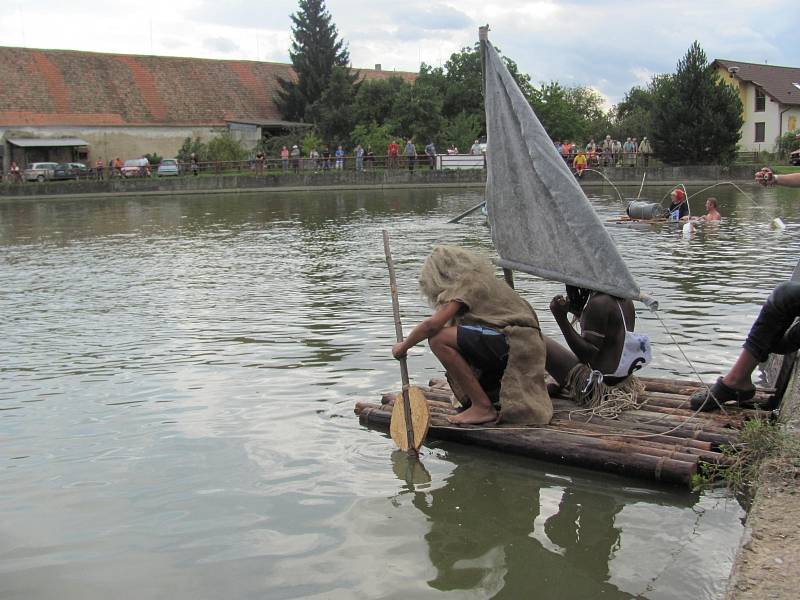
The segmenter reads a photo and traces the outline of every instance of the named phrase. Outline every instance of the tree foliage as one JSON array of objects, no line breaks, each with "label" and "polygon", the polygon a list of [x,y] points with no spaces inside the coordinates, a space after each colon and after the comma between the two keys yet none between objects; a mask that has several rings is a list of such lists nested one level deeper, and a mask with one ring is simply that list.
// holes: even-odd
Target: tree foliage
[{"label": "tree foliage", "polygon": [[655,79],[653,83],[652,136],[658,154],[667,164],[709,164],[721,162],[728,162],[734,158],[742,124],[742,106],[738,94],[729,86],[718,78],[700,45],[695,41],[678,64],[676,74]]},{"label": "tree foliage", "polygon": [[783,135],[776,139],[776,148],[780,157],[785,158],[790,153],[800,147],[800,129],[783,134]]},{"label": "tree foliage", "polygon": [[249,153],[241,144],[238,140],[233,137],[230,133],[226,131],[210,140],[207,146],[207,160],[225,162],[238,161],[246,159]]},{"label": "tree foliage", "polygon": [[312,105],[319,102],[335,76],[341,84],[342,71],[352,86],[357,78],[348,69],[349,55],[347,47],[341,39],[323,0],[299,0],[299,11],[291,15],[293,40],[290,53],[295,79],[278,78],[279,89],[277,93],[276,102],[285,119],[292,121],[307,121],[307,109]]},{"label": "tree foliage", "polygon": [[192,154],[194,154],[198,161],[202,162],[208,160],[208,146],[200,139],[202,138],[187,137],[178,151],[175,157],[182,162],[189,162],[191,158]]},{"label": "tree foliage", "polygon": [[322,137],[337,144],[343,144],[347,142],[351,131],[355,124],[353,105],[357,90],[352,81],[348,68],[338,67],[333,71],[328,84],[319,98],[308,106],[306,113],[307,119],[315,124]]}]

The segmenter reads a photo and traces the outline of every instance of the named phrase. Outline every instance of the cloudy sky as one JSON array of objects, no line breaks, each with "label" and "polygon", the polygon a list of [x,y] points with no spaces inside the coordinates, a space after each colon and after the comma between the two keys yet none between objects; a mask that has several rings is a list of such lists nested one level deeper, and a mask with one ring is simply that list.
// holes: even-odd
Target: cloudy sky
[{"label": "cloudy sky", "polygon": [[[647,82],[654,73],[671,72],[692,41],[698,40],[710,59],[719,58],[800,67],[800,39],[796,0],[662,0],[656,3],[645,0],[424,0],[327,0],[327,5],[342,38],[347,42],[354,66],[417,71],[421,62],[441,66],[451,54],[477,41],[477,26],[489,23],[491,41],[536,81],[557,80],[568,85],[590,85],[606,97],[609,104],[619,101],[631,86]],[[245,59],[287,62],[291,31],[290,14],[298,10],[297,0],[171,0],[165,4],[146,2],[95,2],[52,0],[4,0],[0,18],[0,45],[126,53]]]}]

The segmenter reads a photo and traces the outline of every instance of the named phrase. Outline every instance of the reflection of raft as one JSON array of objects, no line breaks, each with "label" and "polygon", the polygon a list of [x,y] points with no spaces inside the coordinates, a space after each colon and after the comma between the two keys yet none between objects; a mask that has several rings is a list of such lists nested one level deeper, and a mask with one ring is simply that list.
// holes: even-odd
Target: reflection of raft
[{"label": "reflection of raft", "polygon": [[[736,444],[739,431],[747,419],[766,417],[768,413],[763,411],[726,406],[726,413],[700,413],[692,418],[693,412],[688,407],[688,396],[699,388],[696,382],[646,378],[640,378],[645,385],[646,404],[643,408],[625,412],[617,419],[606,419],[575,412],[580,407],[562,396],[553,398],[555,413],[551,424],[544,426],[455,426],[446,421],[446,415],[455,413],[450,402],[451,392],[445,381],[431,380],[431,387],[423,388],[431,413],[431,422],[428,438],[447,440],[471,444],[538,459],[651,480],[688,485],[701,463],[724,464],[731,460],[720,451],[720,445]],[[388,430],[395,394],[386,393],[380,403],[357,403],[355,411],[363,425],[382,430]],[[772,391],[761,389],[754,400],[764,406],[768,405]]]}]

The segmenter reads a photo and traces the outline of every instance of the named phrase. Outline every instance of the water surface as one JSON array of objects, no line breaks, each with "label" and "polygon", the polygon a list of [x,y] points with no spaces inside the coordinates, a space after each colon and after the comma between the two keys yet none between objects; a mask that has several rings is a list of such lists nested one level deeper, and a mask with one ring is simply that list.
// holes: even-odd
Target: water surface
[{"label": "water surface", "polygon": [[[423,452],[424,473],[408,464],[385,435],[361,428],[351,411],[356,400],[377,400],[381,392],[398,387],[399,370],[389,354],[394,332],[380,232],[391,231],[404,321],[408,327],[428,313],[416,289],[416,273],[433,243],[454,243],[491,251],[490,235],[479,215],[452,226],[443,222],[481,200],[481,190],[410,190],[0,202],[0,320],[0,487],[0,597],[7,598],[439,598],[719,597],[741,532],[742,509],[722,493],[699,495],[622,478],[551,465],[453,444],[433,443]],[[769,289],[792,272],[800,242],[796,193],[748,188],[746,193],[716,190],[724,220],[685,239],[677,226],[610,230],[642,288],[659,298],[664,326],[640,307],[638,328],[651,334],[656,355],[647,375],[689,377],[693,375],[675,341],[707,381],[729,365]],[[545,333],[558,333],[546,306],[561,286],[519,274],[516,285],[539,311]],[[411,352],[411,376],[422,383],[441,372],[427,347]],[[596,188],[593,203],[604,218],[622,211],[610,188]],[[790,224],[783,232],[770,229],[776,215]],[[645,193],[657,199],[669,190],[649,187]]]}]

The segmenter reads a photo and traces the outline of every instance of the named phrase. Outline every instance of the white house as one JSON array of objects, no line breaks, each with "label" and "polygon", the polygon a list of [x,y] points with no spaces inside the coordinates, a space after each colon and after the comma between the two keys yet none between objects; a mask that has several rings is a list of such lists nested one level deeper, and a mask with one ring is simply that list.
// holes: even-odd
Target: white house
[{"label": "white house", "polygon": [[712,64],[717,68],[718,76],[738,91],[742,102],[744,123],[741,130],[740,148],[745,151],[774,151],[776,147],[776,140],[785,133],[795,131],[800,127],[800,68],[778,66],[723,59],[716,59]]}]

